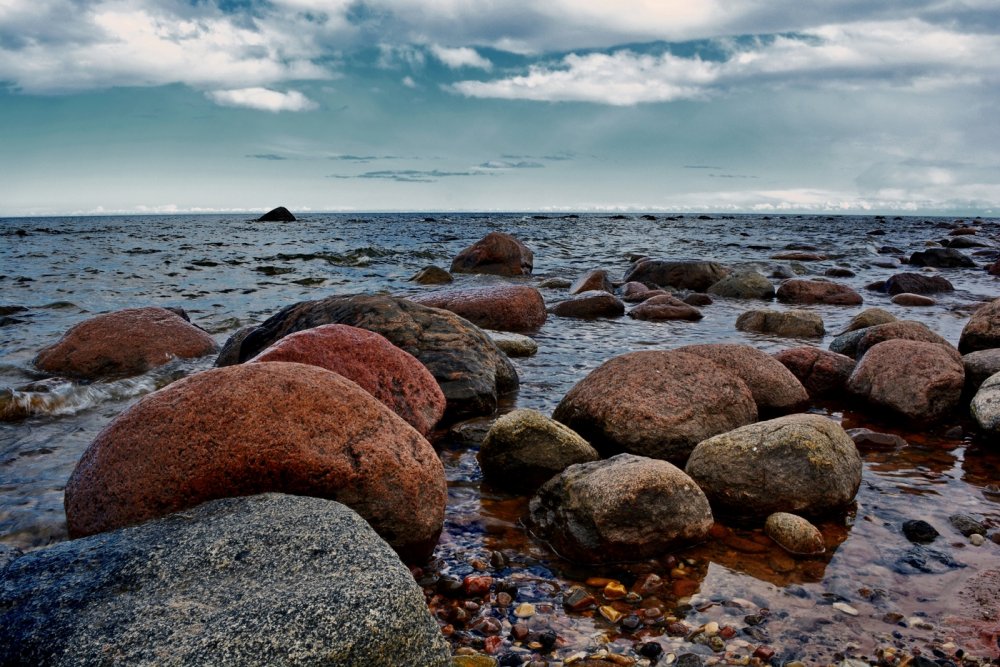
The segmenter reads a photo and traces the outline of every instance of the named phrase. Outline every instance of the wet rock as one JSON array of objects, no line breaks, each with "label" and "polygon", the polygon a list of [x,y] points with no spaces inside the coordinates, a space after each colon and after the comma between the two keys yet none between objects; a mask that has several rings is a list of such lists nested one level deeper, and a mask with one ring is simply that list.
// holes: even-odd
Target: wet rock
[{"label": "wet rock", "polygon": [[748,425],[703,441],[692,452],[685,470],[705,492],[717,514],[751,518],[763,518],[775,512],[788,512],[807,515],[820,515],[843,509],[853,500],[861,481],[862,462],[854,444],[844,430],[833,420],[814,414],[796,414]]},{"label": "wet rock", "polygon": [[851,305],[857,305],[863,302],[862,296],[850,287],[836,283],[815,280],[791,279],[783,282],[778,288],[776,294],[778,300],[785,303],[806,304]]},{"label": "wet rock", "polygon": [[632,281],[625,283],[621,289],[622,300],[628,303],[640,302],[645,300],[654,296],[669,295],[669,293],[663,290],[654,290],[641,283]]},{"label": "wet rock", "polygon": [[624,303],[614,295],[604,291],[596,290],[578,294],[564,301],[557,303],[551,307],[550,312],[555,315],[562,317],[569,317],[583,319],[593,319],[601,317],[621,317],[625,311]]},{"label": "wet rock", "polygon": [[957,561],[948,553],[917,544],[911,547],[893,559],[891,553],[879,559],[878,563],[889,566],[896,573],[905,575],[922,574],[940,574],[967,567],[962,563]]},{"label": "wet rock", "polygon": [[412,301],[426,306],[448,310],[455,313],[482,328],[516,332],[535,331],[543,325],[547,316],[544,299],[539,291],[533,287],[521,285],[500,285],[486,287],[449,290],[419,294],[407,297]]},{"label": "wet rock", "polygon": [[407,280],[425,285],[438,285],[451,283],[454,279],[450,273],[441,267],[432,265],[423,268]]},{"label": "wet rock", "polygon": [[815,398],[840,394],[845,390],[847,381],[854,369],[855,363],[853,359],[843,355],[808,346],[804,346],[781,351],[774,354],[774,358],[785,366],[803,385],[810,397]]},{"label": "wet rock", "polygon": [[704,291],[730,273],[730,269],[714,262],[702,261],[668,261],[647,258],[639,261],[632,265],[624,277],[624,282],[637,281],[652,287],[664,288],[687,289],[695,291]]},{"label": "wet rock", "polygon": [[689,294],[682,299],[683,303],[693,306],[700,307],[711,305],[714,302],[712,298],[706,294],[696,292]]},{"label": "wet rock", "polygon": [[569,391],[556,408],[553,418],[567,425],[603,453],[626,452],[683,463],[696,444],[707,437],[756,421],[757,411],[753,396],[746,384],[735,375],[700,356],[670,351],[641,351],[618,356],[606,362],[589,374]]},{"label": "wet rock", "polygon": [[988,532],[987,528],[984,524],[968,514],[955,514],[948,517],[950,524],[964,536],[969,537],[975,534],[985,536]]},{"label": "wet rock", "polygon": [[991,376],[984,381],[975,394],[970,405],[970,412],[981,430],[989,434],[1000,432],[1000,372]]},{"label": "wet rock", "polygon": [[978,230],[975,228],[969,227],[960,227],[949,232],[948,236],[976,235]]},{"label": "wet rock", "polygon": [[445,413],[446,400],[434,378],[423,364],[411,355],[395,346],[379,334],[347,325],[330,324],[294,333],[279,340],[248,362],[293,362],[317,366],[334,372],[356,383],[426,437]]},{"label": "wet rock", "polygon": [[243,341],[250,333],[256,329],[258,325],[247,325],[239,329],[231,335],[223,346],[215,362],[215,366],[219,367],[233,365],[240,363],[240,349]]},{"label": "wet rock", "polygon": [[954,287],[951,282],[940,276],[909,272],[892,275],[885,283],[884,290],[891,295],[896,295],[904,293],[919,294],[927,294],[954,291]]},{"label": "wet rock", "polygon": [[897,305],[915,307],[924,307],[936,305],[937,302],[932,298],[921,295],[908,293],[901,293],[892,297],[891,302]]},{"label": "wet rock", "polygon": [[270,664],[407,665],[450,666],[450,652],[411,575],[384,541],[355,513],[339,503],[315,498],[271,494],[219,500],[139,526],[54,545],[19,558],[4,573],[0,596],[0,663],[7,665],[164,664],[266,665]]},{"label": "wet rock", "polygon": [[968,236],[960,236],[949,240],[945,243],[946,247],[958,249],[967,248],[991,248],[995,247],[995,244],[985,239],[975,238]]},{"label": "wet rock", "polygon": [[860,331],[855,345],[849,351],[856,359],[861,359],[871,347],[880,343],[892,340],[907,340],[938,344],[955,351],[954,347],[945,339],[932,331],[924,323],[908,320],[903,320],[872,326]]},{"label": "wet rock", "polygon": [[736,325],[737,330],[797,338],[820,337],[826,333],[823,321],[819,314],[803,310],[778,311],[767,309],[745,311],[737,318]]},{"label": "wet rock", "polygon": [[533,253],[526,245],[511,235],[499,232],[492,232],[459,253],[454,259],[451,266],[451,273],[476,273],[508,276],[527,275],[531,273],[533,268]]},{"label": "wet rock", "polygon": [[973,268],[976,266],[973,260],[956,249],[950,248],[935,248],[931,247],[923,251],[914,252],[909,259],[909,264],[915,266],[926,266],[940,268],[959,268],[964,267]]},{"label": "wet rock", "polygon": [[971,352],[963,355],[962,360],[965,371],[967,392],[973,394],[977,391],[986,379],[1000,371],[1000,348]]},{"label": "wet rock", "polygon": [[708,288],[707,293],[726,298],[749,299],[760,299],[769,300],[774,298],[775,290],[769,279],[756,271],[742,271],[728,275]]},{"label": "wet rock", "polygon": [[765,524],[765,531],[767,535],[788,552],[798,555],[813,555],[822,553],[826,550],[823,537],[819,529],[807,520],[794,514],[783,512],[777,512],[767,517]]},{"label": "wet rock", "polygon": [[864,428],[855,428],[847,430],[847,432],[859,450],[892,450],[901,448],[908,445],[907,441],[903,438],[894,434],[877,432]]},{"label": "wet rock", "polygon": [[885,324],[897,321],[896,316],[886,310],[879,308],[868,308],[852,318],[846,328],[838,335],[842,335],[851,332],[881,324]]},{"label": "wet rock", "polygon": [[295,217],[287,208],[280,206],[269,211],[258,218],[257,219],[258,222],[290,222],[297,221]]},{"label": "wet rock", "polygon": [[827,259],[827,257],[818,253],[802,251],[784,251],[771,255],[770,259],[776,260],[793,261],[822,261]]},{"label": "wet rock", "polygon": [[570,287],[573,283],[567,279],[559,278],[548,278],[538,284],[538,289],[561,289]]},{"label": "wet rock", "polygon": [[176,358],[195,358],[214,353],[218,348],[211,336],[165,308],[148,307],[121,310],[97,316],[79,323],[68,330],[58,342],[40,351],[34,360],[34,365],[42,371],[74,378],[93,379],[137,375],[164,364]]},{"label": "wet rock", "polygon": [[0,576],[7,566],[15,560],[23,555],[23,552],[17,548],[6,544],[0,543]]},{"label": "wet rock", "polygon": [[420,360],[436,379],[447,400],[447,414],[455,418],[467,415],[490,414],[496,410],[498,395],[518,388],[517,374],[510,361],[480,329],[453,313],[417,304],[409,300],[387,296],[331,296],[322,300],[301,302],[284,308],[247,335],[241,344],[238,359],[245,361],[288,334],[326,324],[336,323],[358,327],[381,334],[392,343]]},{"label": "wet rock", "polygon": [[276,491],[339,500],[361,514],[398,552],[415,561],[427,557],[435,545],[443,523],[446,492],[443,467],[432,447],[418,432],[356,384],[320,367],[284,362],[268,362],[215,369],[189,376],[147,396],[115,418],[88,447],[66,485],[65,498],[67,528],[74,538],[138,523],[218,498]]},{"label": "wet rock", "polygon": [[621,454],[609,459],[571,466],[542,486],[530,502],[530,514],[533,530],[562,556],[581,562],[633,561],[658,556],[673,548],[705,539],[713,521],[708,501],[694,482],[679,469],[667,462],[628,454]]},{"label": "wet rock", "polygon": [[530,337],[516,333],[484,330],[497,347],[506,354],[511,357],[525,357],[532,356],[538,352],[538,344]]},{"label": "wet rock", "polygon": [[1000,299],[995,299],[976,310],[964,327],[960,337],[958,349],[963,354],[976,351],[995,348],[1000,348]]},{"label": "wet rock", "polygon": [[571,465],[600,459],[600,455],[584,439],[567,427],[533,410],[521,409],[505,415],[496,420],[483,442],[477,457],[484,475],[492,484],[504,488],[523,491],[535,489]]},{"label": "wet rock", "polygon": [[596,269],[588,272],[579,278],[570,286],[569,291],[572,294],[577,294],[588,291],[603,291],[612,293],[614,288],[606,270]]},{"label": "wet rock", "polygon": [[764,352],[748,345],[732,344],[705,344],[679,347],[675,351],[700,356],[709,360],[740,378],[750,390],[756,404],[759,415],[781,414],[793,411],[807,403],[809,398],[806,390],[796,377],[776,359]]},{"label": "wet rock", "polygon": [[672,296],[662,295],[647,299],[629,311],[628,316],[634,319],[653,321],[682,320],[697,321],[703,318],[702,313],[696,308]]},{"label": "wet rock", "polygon": [[928,543],[933,541],[939,534],[935,528],[925,521],[921,520],[907,520],[902,525],[902,531],[908,540],[915,543]]},{"label": "wet rock", "polygon": [[964,370],[959,355],[952,348],[937,344],[911,340],[889,340],[875,345],[866,352],[857,365],[848,383],[849,390],[862,398],[872,407],[882,409],[886,408],[905,418],[922,423],[931,423],[944,419],[958,407],[964,382]]},{"label": "wet rock", "polygon": [[856,273],[848,268],[842,267],[833,267],[828,269],[824,272],[824,276],[841,278],[855,277]]}]

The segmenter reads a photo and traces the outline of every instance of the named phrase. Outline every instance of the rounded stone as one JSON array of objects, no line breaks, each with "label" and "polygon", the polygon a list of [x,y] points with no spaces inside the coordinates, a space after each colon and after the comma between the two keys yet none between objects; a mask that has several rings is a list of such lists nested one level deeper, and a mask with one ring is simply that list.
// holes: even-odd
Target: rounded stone
[{"label": "rounded stone", "polygon": [[788,369],[803,385],[810,397],[815,398],[839,394],[845,390],[847,382],[855,366],[855,361],[847,356],[809,346],[805,346],[780,351],[774,354],[774,358]]},{"label": "rounded stone", "polygon": [[672,296],[666,295],[660,295],[645,300],[628,312],[628,316],[634,319],[653,321],[681,320],[692,321],[697,321],[703,318],[702,313],[696,308]]},{"label": "rounded stone", "polygon": [[847,326],[839,335],[878,325],[897,321],[896,316],[883,309],[874,307],[866,309],[852,318]]},{"label": "rounded stone", "polygon": [[704,291],[730,273],[730,269],[715,262],[703,261],[672,261],[644,258],[634,263],[624,277],[623,282],[636,281],[652,287],[668,287],[698,291]]},{"label": "rounded stone", "polygon": [[852,440],[836,422],[820,415],[796,414],[748,425],[703,441],[693,450],[685,470],[705,492],[716,513],[741,518],[763,518],[775,512],[788,512],[813,516],[841,510],[853,501],[861,482],[862,460]]},{"label": "rounded stone", "polygon": [[588,291],[605,291],[611,293],[614,289],[611,281],[608,276],[608,271],[601,269],[596,269],[588,272],[579,278],[570,286],[569,291],[572,294],[577,294]]},{"label": "rounded stone", "polygon": [[451,283],[454,279],[449,272],[442,268],[434,265],[430,265],[422,269],[407,280],[425,285],[438,285]]},{"label": "rounded stone", "polygon": [[1000,347],[1000,299],[996,299],[982,306],[975,311],[962,330],[958,347],[959,351],[963,354],[976,351]]},{"label": "rounded stone", "polygon": [[511,357],[525,357],[532,356],[538,352],[538,343],[528,336],[510,332],[484,330],[485,332],[501,351]]},{"label": "rounded stone", "polygon": [[779,512],[769,515],[764,525],[766,534],[785,550],[795,555],[815,555],[825,552],[824,538],[818,528],[804,518],[794,514],[783,512]]},{"label": "rounded stone", "polygon": [[977,390],[970,404],[970,410],[980,429],[986,433],[993,434],[1000,432],[1000,372],[987,378]]},{"label": "rounded stone", "polygon": [[683,463],[696,444],[708,437],[756,421],[757,410],[751,391],[739,377],[700,356],[673,351],[639,351],[615,357],[595,369],[569,391],[554,411],[553,418],[567,425],[603,453],[626,452]]},{"label": "rounded stone", "polygon": [[175,358],[195,358],[216,352],[219,348],[209,334],[188,322],[173,311],[158,307],[125,309],[97,316],[72,327],[54,344],[40,351],[33,362],[36,367],[45,372],[76,378],[91,379],[137,375],[167,363]]},{"label": "rounded stone", "polygon": [[879,343],[891,340],[903,340],[916,341],[941,345],[954,352],[956,357],[958,354],[953,346],[945,339],[932,331],[924,323],[908,320],[903,320],[865,328],[858,338],[854,353],[855,359],[861,359],[867,352],[871,348]]},{"label": "rounded stone", "polygon": [[825,334],[825,327],[821,316],[814,312],[803,310],[778,311],[767,309],[758,309],[744,312],[736,320],[736,329],[742,331],[774,335],[784,337],[802,338],[821,337]]},{"label": "rounded stone", "polygon": [[309,497],[268,494],[214,501],[142,525],[57,544],[20,557],[4,571],[0,603],[0,663],[64,666],[109,664],[262,665],[290,664],[450,666],[450,651],[409,570],[361,517],[340,503]]},{"label": "rounded stone", "polygon": [[769,279],[756,271],[742,271],[730,274],[708,288],[707,293],[726,298],[747,299],[760,299],[769,300],[775,297],[775,290]]},{"label": "rounded stone", "polygon": [[330,324],[295,333],[283,338],[253,358],[250,362],[292,362],[317,366],[334,372],[354,382],[401,417],[423,435],[427,435],[442,417],[446,406],[446,400],[438,385],[426,367],[410,354],[396,347],[381,335],[359,328],[336,324]]},{"label": "rounded stone", "polygon": [[504,415],[495,421],[483,442],[477,457],[486,479],[496,486],[517,490],[533,490],[571,465],[600,459],[596,450],[580,436],[564,425],[549,418],[534,410],[520,409]]},{"label": "rounded stone", "polygon": [[917,266],[925,266],[941,268],[973,268],[976,266],[973,260],[958,250],[953,248],[938,248],[930,247],[923,251],[913,252],[908,260],[910,265]]},{"label": "rounded stone", "polygon": [[443,466],[432,447],[416,430],[354,383],[330,371],[314,366],[283,362],[268,362],[226,367],[191,375],[147,396],[116,417],[87,448],[67,483],[65,494],[67,526],[73,538],[133,525],[213,499],[274,491],[339,500],[359,513],[401,554],[415,561],[429,556],[443,525],[446,488]]},{"label": "rounded stone", "polygon": [[776,295],[778,300],[785,303],[806,304],[848,305],[857,305],[863,302],[861,295],[848,286],[836,283],[816,280],[791,279],[785,281],[777,288]]},{"label": "rounded stone", "polygon": [[448,310],[483,328],[514,332],[535,331],[545,323],[547,315],[544,298],[536,288],[523,285],[500,285],[486,287],[461,289],[419,294],[407,297],[412,301],[426,306]]},{"label": "rounded stone", "polygon": [[562,317],[567,317],[583,319],[594,319],[602,317],[621,317],[625,311],[624,303],[614,295],[602,290],[593,290],[577,294],[568,299],[555,304],[551,308],[552,314]]},{"label": "rounded stone", "polygon": [[536,535],[547,542],[562,556],[575,561],[591,563],[640,560],[658,556],[671,549],[705,539],[713,523],[711,510],[705,495],[685,473],[668,462],[627,454],[621,454],[609,459],[571,466],[542,486],[530,502],[529,509],[532,528]]},{"label": "rounded stone", "polygon": [[508,276],[527,275],[531,273],[533,268],[533,253],[525,244],[511,235],[499,232],[491,232],[477,242],[461,251],[454,259],[451,266],[451,273],[476,273]]},{"label": "rounded stone", "polygon": [[924,307],[936,305],[937,302],[932,298],[917,294],[916,293],[899,293],[892,297],[891,302],[897,305],[913,307]]},{"label": "rounded stone", "polygon": [[909,272],[892,275],[885,283],[884,290],[891,295],[897,295],[906,293],[915,294],[928,294],[942,292],[954,291],[954,287],[951,282],[941,276]]},{"label": "rounded stone", "polygon": [[631,303],[641,302],[656,296],[670,295],[667,291],[656,289],[651,289],[642,283],[633,281],[624,284],[621,288],[621,295],[624,302]]},{"label": "rounded stone", "polygon": [[974,394],[986,379],[1000,371],[1000,348],[971,352],[963,355],[962,360],[966,377],[966,389],[970,394]]}]

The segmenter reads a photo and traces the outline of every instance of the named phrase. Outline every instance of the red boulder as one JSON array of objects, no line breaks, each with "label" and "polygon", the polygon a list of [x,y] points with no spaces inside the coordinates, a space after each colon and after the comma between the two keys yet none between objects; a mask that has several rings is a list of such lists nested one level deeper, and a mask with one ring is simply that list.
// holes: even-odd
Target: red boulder
[{"label": "red boulder", "polygon": [[454,259],[451,266],[451,273],[478,273],[510,276],[531,274],[533,266],[533,253],[521,241],[510,235],[498,232],[491,232],[471,246],[461,251]]},{"label": "red boulder", "polygon": [[547,317],[544,299],[539,291],[534,287],[519,285],[502,285],[486,287],[449,290],[415,295],[408,298],[412,301],[426,306],[448,310],[466,319],[480,327],[494,330],[519,332],[536,330],[543,325]]}]

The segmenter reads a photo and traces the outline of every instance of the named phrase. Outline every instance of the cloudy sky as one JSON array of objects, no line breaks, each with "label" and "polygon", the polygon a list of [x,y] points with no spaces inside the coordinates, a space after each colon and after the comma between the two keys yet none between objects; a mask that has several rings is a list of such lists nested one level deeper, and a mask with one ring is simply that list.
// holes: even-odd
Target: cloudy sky
[{"label": "cloudy sky", "polygon": [[251,210],[284,204],[295,210],[553,210],[858,211],[1000,215],[1000,7],[995,0],[545,0],[0,0],[0,216],[129,211],[145,212]]}]

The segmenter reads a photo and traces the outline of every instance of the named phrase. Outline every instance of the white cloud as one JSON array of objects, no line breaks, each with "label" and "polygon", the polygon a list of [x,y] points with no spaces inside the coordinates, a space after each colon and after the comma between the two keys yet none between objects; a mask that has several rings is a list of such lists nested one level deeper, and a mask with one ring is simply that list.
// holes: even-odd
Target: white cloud
[{"label": "white cloud", "polygon": [[449,68],[456,69],[463,67],[470,67],[477,68],[489,71],[493,66],[492,62],[482,56],[474,49],[467,47],[453,48],[443,47],[435,44],[429,47],[432,54]]},{"label": "white cloud", "polygon": [[298,91],[291,90],[286,93],[260,87],[209,91],[206,95],[215,103],[223,106],[248,108],[272,112],[291,111],[309,111],[318,108],[317,104]]},{"label": "white cloud", "polygon": [[402,80],[403,85],[409,88],[417,88],[417,85],[413,78],[409,76],[405,76]]}]

